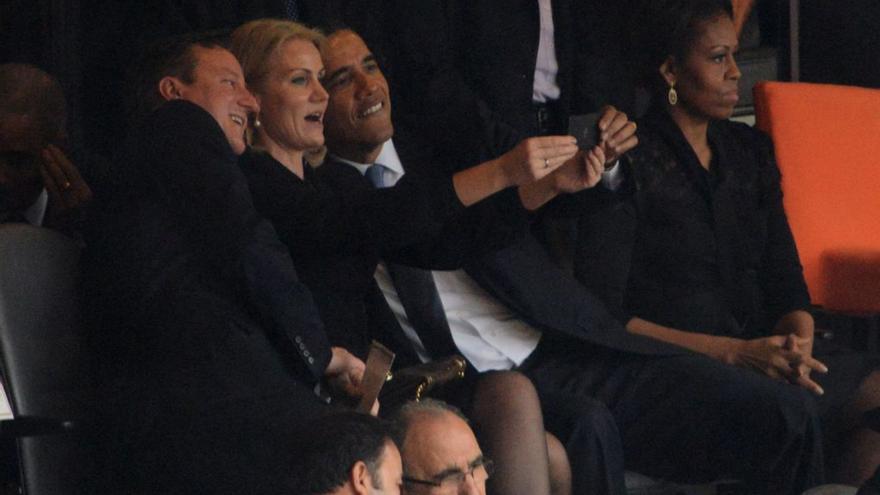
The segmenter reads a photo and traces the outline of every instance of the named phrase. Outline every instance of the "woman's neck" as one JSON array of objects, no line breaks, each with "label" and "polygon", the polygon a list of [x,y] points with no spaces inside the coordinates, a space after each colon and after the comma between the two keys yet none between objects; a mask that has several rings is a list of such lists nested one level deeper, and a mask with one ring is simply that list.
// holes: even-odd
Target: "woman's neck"
[{"label": "woman's neck", "polygon": [[709,145],[707,136],[709,120],[702,117],[697,117],[687,111],[679,106],[667,108],[672,119],[678,126],[698,158],[702,166],[708,170],[712,155],[711,147]]},{"label": "woman's neck", "polygon": [[260,147],[264,149],[276,160],[301,179],[304,179],[304,172],[303,161],[304,151],[292,149],[282,146],[270,138],[266,136],[264,132],[258,132],[255,136],[255,143]]}]

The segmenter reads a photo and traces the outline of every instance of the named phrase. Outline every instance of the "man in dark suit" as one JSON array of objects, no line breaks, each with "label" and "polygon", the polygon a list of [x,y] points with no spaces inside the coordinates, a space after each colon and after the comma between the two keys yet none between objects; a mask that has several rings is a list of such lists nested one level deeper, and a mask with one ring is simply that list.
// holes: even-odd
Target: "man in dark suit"
[{"label": "man in dark suit", "polygon": [[248,91],[238,62],[214,37],[186,36],[161,42],[148,51],[141,62],[138,95],[150,110],[116,158],[112,189],[102,198],[87,271],[94,327],[93,341],[106,430],[101,434],[104,493],[282,493],[278,474],[287,469],[276,453],[282,439],[306,419],[327,409],[314,387],[319,384],[353,394],[365,369],[363,363],[342,348],[330,347],[308,291],[298,280],[290,258],[271,226],[256,214],[244,179],[236,165],[236,158],[244,149],[244,127],[258,105]]},{"label": "man in dark suit", "polygon": [[[408,304],[409,288],[399,284],[391,270],[376,272],[379,284],[401,324],[423,354],[433,355],[438,347],[456,345],[478,370],[517,368],[530,376],[538,389],[548,429],[565,441],[574,467],[576,493],[623,493],[623,452],[629,466],[648,474],[681,481],[711,480],[726,475],[741,477],[764,493],[794,493],[812,485],[821,472],[821,447],[814,414],[805,396],[755,377],[740,377],[736,370],[675,348],[627,333],[592,295],[567,274],[556,268],[533,238],[524,230],[516,242],[500,250],[471,256],[465,263],[466,272],[433,272],[437,304]],[[381,74],[364,42],[351,32],[343,31],[331,35],[322,52],[330,101],[326,115],[326,140],[332,159],[318,170],[326,176],[337,174],[339,187],[369,187],[368,179],[358,176],[368,172],[372,160],[383,165],[383,183],[394,182],[410,169],[410,164],[389,145],[390,114],[359,111],[374,108],[373,94]],[[490,226],[504,222],[513,202],[481,213],[473,220]],[[621,124],[608,141],[625,143],[635,129]],[[446,314],[415,314],[420,310],[430,312],[439,308]]]}]

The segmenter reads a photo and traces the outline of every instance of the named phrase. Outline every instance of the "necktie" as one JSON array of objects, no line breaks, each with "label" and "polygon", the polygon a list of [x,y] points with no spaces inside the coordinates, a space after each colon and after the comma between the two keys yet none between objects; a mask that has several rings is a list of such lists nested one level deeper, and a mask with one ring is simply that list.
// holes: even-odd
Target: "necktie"
[{"label": "necktie", "polygon": [[[451,335],[443,306],[430,271],[390,262],[386,262],[387,269],[409,320],[431,357],[438,358],[451,355],[458,352]],[[387,187],[384,178],[386,166],[376,163],[367,169],[365,175],[376,188]]]},{"label": "necktie", "polygon": [[287,19],[295,21],[299,20],[299,11],[296,0],[285,0],[285,13]]},{"label": "necktie", "polygon": [[384,178],[384,173],[386,168],[383,164],[375,163],[367,169],[365,174],[375,188],[385,188],[386,184]]}]

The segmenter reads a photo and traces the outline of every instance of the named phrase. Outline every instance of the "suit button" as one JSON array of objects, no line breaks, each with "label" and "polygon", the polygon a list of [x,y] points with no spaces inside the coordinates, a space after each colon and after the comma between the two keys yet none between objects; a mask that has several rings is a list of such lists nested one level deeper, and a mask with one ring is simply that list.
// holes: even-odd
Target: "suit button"
[{"label": "suit button", "polygon": [[308,358],[310,357],[310,353],[308,351],[304,351],[303,354],[304,356]]},{"label": "suit button", "polygon": [[314,364],[314,359],[311,357],[310,356],[307,360],[309,364]]},{"label": "suit button", "polygon": [[303,343],[302,342],[302,338],[300,336],[296,336],[295,338],[295,342],[299,344]]},{"label": "suit button", "polygon": [[299,347],[301,350],[305,350],[306,348],[305,344],[303,343],[299,343]]}]

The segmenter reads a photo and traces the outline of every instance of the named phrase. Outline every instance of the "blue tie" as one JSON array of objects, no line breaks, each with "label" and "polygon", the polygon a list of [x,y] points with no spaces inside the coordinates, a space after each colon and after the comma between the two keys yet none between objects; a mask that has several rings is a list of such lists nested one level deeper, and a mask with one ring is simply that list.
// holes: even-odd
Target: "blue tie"
[{"label": "blue tie", "polygon": [[299,19],[299,13],[297,4],[296,0],[285,0],[285,11],[287,19],[295,21]]},{"label": "blue tie", "polygon": [[375,163],[368,168],[365,174],[375,188],[382,188],[386,187],[386,184],[384,178],[386,168],[383,164]]}]

